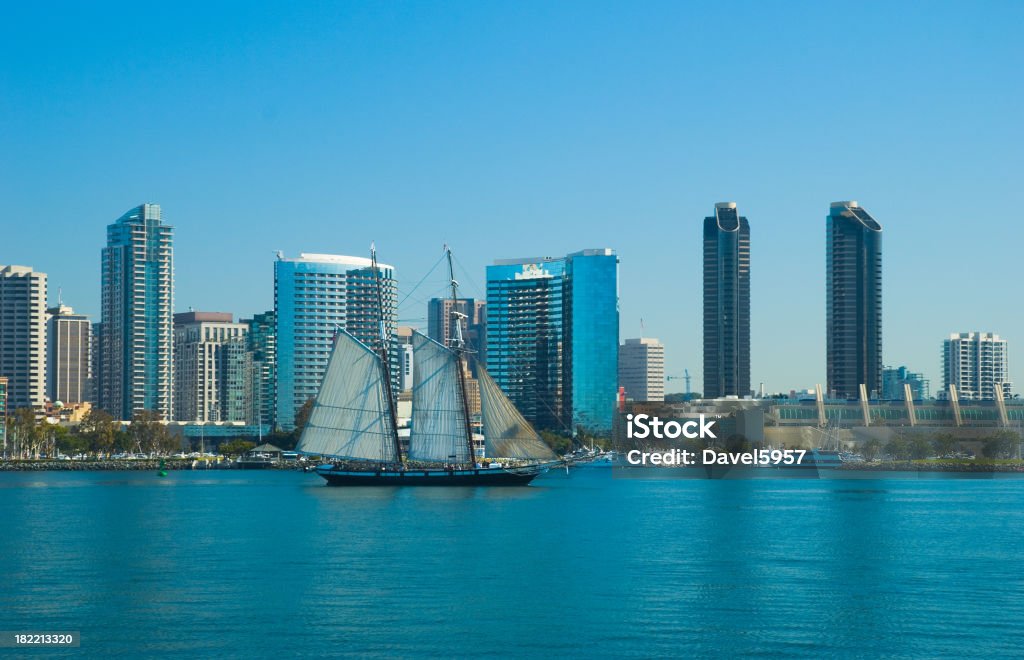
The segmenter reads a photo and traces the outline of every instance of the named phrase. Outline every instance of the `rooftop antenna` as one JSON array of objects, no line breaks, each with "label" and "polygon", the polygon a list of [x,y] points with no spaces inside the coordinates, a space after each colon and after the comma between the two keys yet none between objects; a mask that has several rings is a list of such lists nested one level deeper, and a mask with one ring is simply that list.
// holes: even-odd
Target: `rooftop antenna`
[{"label": "rooftop antenna", "polygon": [[642,339],[644,335],[645,331],[645,326],[643,317],[640,317],[641,338]]}]

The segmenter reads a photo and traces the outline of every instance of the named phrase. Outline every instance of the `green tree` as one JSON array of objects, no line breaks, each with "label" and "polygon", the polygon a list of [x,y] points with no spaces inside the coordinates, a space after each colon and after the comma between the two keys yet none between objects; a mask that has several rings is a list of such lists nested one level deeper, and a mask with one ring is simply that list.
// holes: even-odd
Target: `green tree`
[{"label": "green tree", "polygon": [[11,438],[14,456],[18,458],[37,458],[42,439],[42,434],[36,419],[34,410],[30,408],[17,408],[8,419],[8,427]]},{"label": "green tree", "polygon": [[65,431],[56,437],[56,444],[58,451],[66,455],[71,456],[87,452],[89,447],[88,443],[88,439],[79,433],[73,432],[64,427],[58,427]]},{"label": "green tree", "polygon": [[1009,458],[1016,454],[1018,442],[1020,441],[1020,437],[1015,432],[1004,429],[996,432],[984,441],[982,452],[987,458],[994,459],[1002,459]]},{"label": "green tree", "polygon": [[218,452],[226,456],[238,456],[243,454],[254,448],[256,446],[254,442],[242,440],[243,439],[234,439],[219,445]]},{"label": "green tree", "polygon": [[57,455],[66,438],[70,436],[68,428],[60,425],[44,421],[39,427],[42,438],[42,445],[48,457],[52,458]]},{"label": "green tree", "polygon": [[924,437],[920,435],[915,435],[908,440],[910,454],[913,459],[925,459],[932,455],[932,444]]},{"label": "green tree", "polygon": [[873,461],[880,456],[882,449],[882,442],[876,438],[870,438],[861,446],[861,453],[866,461]]},{"label": "green tree", "polygon": [[932,441],[932,446],[935,453],[940,458],[952,455],[956,450],[958,442],[955,436],[950,433],[943,433],[934,437]]},{"label": "green tree", "polygon": [[87,414],[79,425],[78,434],[86,439],[86,443],[89,450],[98,455],[109,455],[115,448],[115,441],[118,431],[118,425],[110,413],[98,408],[93,408]]},{"label": "green tree", "polygon": [[298,442],[306,425],[308,422],[314,406],[315,400],[312,398],[306,400],[296,413],[294,421],[294,428],[291,434],[289,449],[294,448]]},{"label": "green tree", "polygon": [[180,443],[170,433],[165,424],[162,423],[160,414],[156,411],[146,410],[139,410],[134,415],[129,431],[132,443],[146,453],[163,455],[171,452]]},{"label": "green tree", "polygon": [[901,436],[897,436],[888,442],[885,446],[885,451],[893,460],[907,460],[913,457],[913,449],[910,442],[905,438]]},{"label": "green tree", "polygon": [[572,446],[571,438],[564,435],[549,431],[540,431],[540,435],[542,439],[556,454],[561,455],[570,451]]}]

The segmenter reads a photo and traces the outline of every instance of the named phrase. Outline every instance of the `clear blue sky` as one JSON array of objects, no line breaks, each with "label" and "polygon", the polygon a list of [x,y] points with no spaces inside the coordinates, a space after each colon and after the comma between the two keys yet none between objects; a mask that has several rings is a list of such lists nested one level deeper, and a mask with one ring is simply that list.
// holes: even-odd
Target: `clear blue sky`
[{"label": "clear blue sky", "polygon": [[[94,316],[99,312],[99,258],[107,224],[141,201],[157,202],[176,231],[176,307],[251,313],[273,307],[272,250],[365,254],[372,239],[407,291],[429,269],[448,240],[468,272],[463,293],[483,296],[484,266],[495,258],[561,254],[589,247],[614,247],[621,257],[622,337],[639,335],[639,320],[666,344],[669,373],[690,369],[701,389],[701,223],[717,201],[735,201],[751,222],[753,261],[753,379],[773,391],[825,382],[824,220],[831,200],[857,199],[884,225],[884,354],[886,364],[906,364],[941,385],[940,341],[951,331],[991,329],[1010,339],[1013,380],[1024,390],[1024,312],[1020,307],[1024,148],[1024,3],[653,2],[247,3],[16,3],[5,8],[0,37],[0,263],[26,264],[50,274],[51,296]],[[441,286],[435,277],[401,308],[403,319],[426,316],[417,300]]]}]

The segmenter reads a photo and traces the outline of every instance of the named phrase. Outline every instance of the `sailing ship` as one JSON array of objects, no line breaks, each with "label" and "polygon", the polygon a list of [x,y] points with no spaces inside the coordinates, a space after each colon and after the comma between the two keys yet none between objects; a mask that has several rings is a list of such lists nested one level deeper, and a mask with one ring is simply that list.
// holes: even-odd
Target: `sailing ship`
[{"label": "sailing ship", "polygon": [[[342,328],[338,330],[325,375],[307,423],[296,448],[301,453],[320,456],[329,461],[317,466],[316,472],[332,486],[378,485],[459,486],[525,485],[558,462],[554,454],[481,365],[477,365],[485,457],[478,461],[466,388],[466,347],[462,331],[463,314],[452,303],[452,336],[445,346],[415,330],[412,337],[414,372],[411,427],[406,451],[399,436],[396,403],[390,369],[389,336],[383,314],[383,296],[375,249],[371,248],[371,265],[376,281],[379,333],[372,348]],[[451,250],[446,247],[452,301],[457,300],[458,284],[454,277]]]}]

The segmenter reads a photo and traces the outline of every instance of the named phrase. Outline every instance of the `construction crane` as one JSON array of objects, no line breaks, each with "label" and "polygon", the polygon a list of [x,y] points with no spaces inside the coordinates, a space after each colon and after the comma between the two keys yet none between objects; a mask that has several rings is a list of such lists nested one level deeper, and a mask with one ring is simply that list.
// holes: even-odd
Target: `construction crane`
[{"label": "construction crane", "polygon": [[679,379],[684,379],[685,383],[685,393],[688,399],[691,394],[691,377],[688,371],[688,369],[684,369],[684,376],[667,376],[666,381],[678,380]]}]

